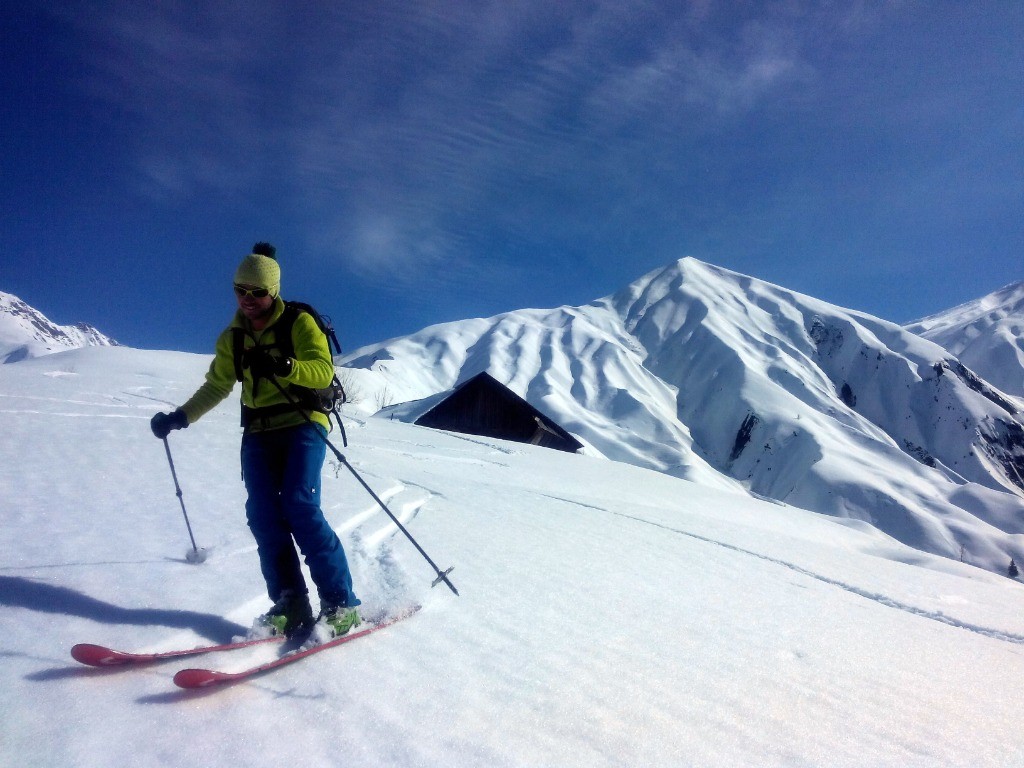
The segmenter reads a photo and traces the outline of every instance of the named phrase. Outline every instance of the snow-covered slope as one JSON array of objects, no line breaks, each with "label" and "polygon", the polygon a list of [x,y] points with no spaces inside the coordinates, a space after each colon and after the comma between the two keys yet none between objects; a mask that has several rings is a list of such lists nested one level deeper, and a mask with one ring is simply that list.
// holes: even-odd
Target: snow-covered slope
[{"label": "snow-covered slope", "polygon": [[[386,390],[394,403],[428,397],[486,369],[606,457],[720,487],[741,484],[753,493],[820,512],[866,521],[911,546],[997,569],[1024,552],[1024,428],[1014,405],[938,346],[889,323],[689,258],[646,275],[617,294],[581,307],[523,311],[431,327],[413,335],[358,350],[343,361],[359,384],[370,392]],[[416,404],[393,409],[393,415],[411,421],[419,413]]]},{"label": "snow-covered slope", "polygon": [[102,346],[117,345],[114,341],[87,324],[82,323],[71,326],[56,325],[41,313],[14,295],[0,292],[0,363],[9,363],[60,351],[87,346]]},{"label": "snow-covered slope", "polygon": [[943,346],[979,375],[1005,392],[1019,398],[1024,398],[1024,280],[1007,286],[987,296],[907,325],[908,330]]},{"label": "snow-covered slope", "polygon": [[1008,578],[910,549],[865,524],[818,515],[619,463],[497,441],[442,433],[384,419],[348,419],[348,459],[387,502],[441,567],[451,566],[462,597],[429,586],[434,574],[350,476],[329,463],[324,472],[324,510],[344,540],[367,612],[423,604],[415,619],[233,689],[189,694],[172,687],[173,672],[184,666],[243,667],[269,651],[238,652],[133,670],[88,670],[72,663],[68,650],[78,641],[157,651],[228,639],[268,605],[244,514],[238,459],[237,403],[233,399],[169,440],[196,538],[211,554],[202,566],[184,562],[189,543],[162,445],[148,430],[152,412],[181,402],[203,378],[208,357],[117,348],[86,348],[0,367],[0,605],[4,628],[0,667],[0,763],[32,768],[127,765],[276,767],[289,764],[393,766],[830,766],[1002,768],[1024,764],[1019,728],[1019,682],[1024,673],[1024,586]]}]

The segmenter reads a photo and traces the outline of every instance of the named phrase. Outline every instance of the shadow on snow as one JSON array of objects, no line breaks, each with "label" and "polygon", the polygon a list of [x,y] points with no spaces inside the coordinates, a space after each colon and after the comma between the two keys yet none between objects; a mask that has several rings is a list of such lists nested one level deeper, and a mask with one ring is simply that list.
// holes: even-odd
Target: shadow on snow
[{"label": "shadow on snow", "polygon": [[100,623],[145,626],[160,626],[191,630],[214,643],[227,642],[234,636],[245,633],[247,628],[216,615],[189,611],[146,608],[127,608],[108,603],[65,587],[46,584],[20,577],[0,576],[0,606],[22,608],[48,613],[83,617]]}]

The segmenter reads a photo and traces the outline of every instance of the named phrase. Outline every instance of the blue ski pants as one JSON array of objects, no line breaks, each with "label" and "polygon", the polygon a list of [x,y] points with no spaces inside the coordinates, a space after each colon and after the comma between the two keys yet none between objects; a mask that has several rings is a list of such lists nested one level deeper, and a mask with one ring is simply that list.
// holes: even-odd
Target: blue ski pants
[{"label": "blue ski pants", "polygon": [[242,439],[241,457],[243,477],[248,495],[246,510],[248,524],[256,540],[261,568],[271,600],[277,601],[286,590],[305,595],[308,591],[300,566],[296,545],[303,555],[322,602],[328,605],[356,606],[360,603],[353,593],[350,569],[340,540],[325,518],[321,508],[321,474],[327,448],[321,436],[327,436],[321,425],[304,424],[294,427],[245,434]]}]

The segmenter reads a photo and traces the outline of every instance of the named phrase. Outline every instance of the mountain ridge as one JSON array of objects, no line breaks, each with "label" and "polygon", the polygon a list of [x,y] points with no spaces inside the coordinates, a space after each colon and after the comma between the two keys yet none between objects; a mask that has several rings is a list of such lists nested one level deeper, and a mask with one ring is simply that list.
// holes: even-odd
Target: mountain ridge
[{"label": "mountain ridge", "polygon": [[1024,398],[1024,281],[1017,281],[982,297],[905,325],[907,329],[946,348],[966,365],[1006,393],[1017,398]]},{"label": "mountain ridge", "polygon": [[887,321],[825,302],[688,257],[647,274],[618,292],[582,306],[524,310],[430,327],[412,335],[359,349],[341,360],[370,388],[388,387],[395,401],[415,401],[389,411],[393,417],[414,421],[418,399],[433,396],[485,369],[604,456],[705,483],[742,488],[755,495],[870,524],[910,545],[949,557],[970,556],[996,570],[1021,550],[1024,525],[1024,431],[1016,405],[940,346]]},{"label": "mountain ridge", "polygon": [[53,322],[48,317],[13,294],[0,292],[0,363],[12,363],[46,354],[88,346],[118,346],[117,342],[90,325],[83,323],[65,326]]}]

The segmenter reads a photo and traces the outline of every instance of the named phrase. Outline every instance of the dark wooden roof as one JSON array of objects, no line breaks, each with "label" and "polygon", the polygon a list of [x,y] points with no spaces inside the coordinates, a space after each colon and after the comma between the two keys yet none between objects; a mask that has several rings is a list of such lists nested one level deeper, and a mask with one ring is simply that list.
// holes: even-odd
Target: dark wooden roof
[{"label": "dark wooden roof", "polygon": [[484,371],[458,386],[454,391],[417,419],[415,423],[422,426],[531,444],[571,452],[578,450],[584,446],[564,429],[496,379]]}]

